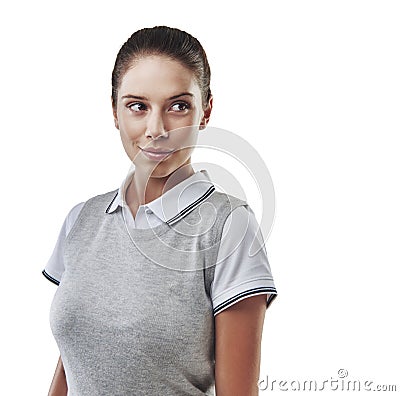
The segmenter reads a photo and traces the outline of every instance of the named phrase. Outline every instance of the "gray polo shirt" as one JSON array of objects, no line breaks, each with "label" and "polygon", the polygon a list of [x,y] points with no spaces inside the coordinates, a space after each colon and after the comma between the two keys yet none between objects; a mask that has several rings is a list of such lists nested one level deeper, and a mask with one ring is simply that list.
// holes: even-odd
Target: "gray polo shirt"
[{"label": "gray polo shirt", "polygon": [[[214,331],[213,306],[210,293],[222,232],[227,218],[234,209],[247,204],[242,200],[216,191],[211,186],[198,202],[171,222],[162,223],[150,229],[127,229],[120,209],[109,213],[110,205],[115,199],[117,190],[97,196],[84,203],[63,245],[63,274],[51,307],[51,327],[62,356],[69,388],[69,395],[214,395]],[[258,292],[276,296],[275,287],[258,288]],[[254,288],[247,295],[258,293]]]}]

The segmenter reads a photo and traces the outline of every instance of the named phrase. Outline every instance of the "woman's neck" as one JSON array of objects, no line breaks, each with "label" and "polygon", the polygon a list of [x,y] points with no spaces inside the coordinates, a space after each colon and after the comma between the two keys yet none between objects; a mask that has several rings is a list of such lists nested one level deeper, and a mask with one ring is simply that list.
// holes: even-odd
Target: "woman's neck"
[{"label": "woman's neck", "polygon": [[131,181],[126,191],[125,200],[134,215],[135,216],[139,206],[146,204],[158,198],[167,191],[171,189],[175,186],[195,173],[190,163],[182,166],[177,169],[172,173],[164,177],[154,177],[142,174],[137,167],[134,173]]}]

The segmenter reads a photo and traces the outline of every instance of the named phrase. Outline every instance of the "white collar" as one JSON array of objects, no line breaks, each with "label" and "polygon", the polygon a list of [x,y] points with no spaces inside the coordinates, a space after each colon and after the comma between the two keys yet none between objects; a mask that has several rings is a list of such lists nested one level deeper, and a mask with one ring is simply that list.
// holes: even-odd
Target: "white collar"
[{"label": "white collar", "polygon": [[[158,217],[163,221],[170,224],[188,213],[194,209],[214,191],[215,187],[211,180],[207,170],[201,169],[179,183],[154,200],[146,204],[142,205],[145,210],[149,209]],[[135,169],[134,163],[112,200],[109,204],[105,212],[109,214],[113,213],[118,207],[128,207],[124,199],[127,188],[133,176]]]}]

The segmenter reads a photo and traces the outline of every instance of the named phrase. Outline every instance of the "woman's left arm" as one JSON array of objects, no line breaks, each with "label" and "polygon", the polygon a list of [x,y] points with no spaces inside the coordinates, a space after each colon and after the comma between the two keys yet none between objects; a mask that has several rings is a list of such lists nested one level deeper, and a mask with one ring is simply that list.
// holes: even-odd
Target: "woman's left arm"
[{"label": "woman's left arm", "polygon": [[266,295],[262,294],[246,298],[238,302],[216,315],[215,320],[215,384],[216,396],[259,396],[258,382],[260,373],[261,347],[262,332],[266,309]]}]

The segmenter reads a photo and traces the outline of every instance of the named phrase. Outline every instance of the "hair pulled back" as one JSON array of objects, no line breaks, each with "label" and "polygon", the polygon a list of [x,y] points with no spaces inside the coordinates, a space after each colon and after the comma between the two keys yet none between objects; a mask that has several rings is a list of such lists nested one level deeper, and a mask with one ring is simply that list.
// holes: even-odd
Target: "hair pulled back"
[{"label": "hair pulled back", "polygon": [[152,28],[144,28],[133,33],[127,41],[122,46],[117,55],[112,75],[112,105],[116,109],[119,88],[123,77],[135,61],[150,55],[155,55],[166,56],[179,62],[193,72],[201,91],[203,107],[206,107],[211,95],[210,83],[211,73],[206,54],[199,41],[188,33],[178,29],[165,26],[156,26]]}]

